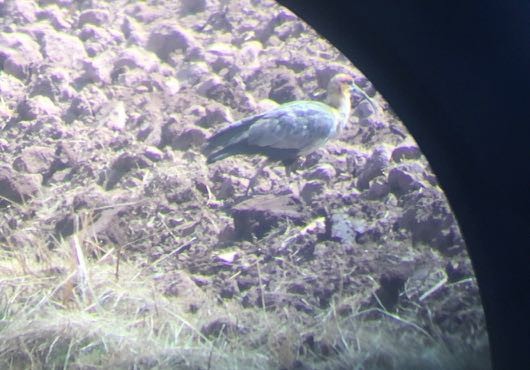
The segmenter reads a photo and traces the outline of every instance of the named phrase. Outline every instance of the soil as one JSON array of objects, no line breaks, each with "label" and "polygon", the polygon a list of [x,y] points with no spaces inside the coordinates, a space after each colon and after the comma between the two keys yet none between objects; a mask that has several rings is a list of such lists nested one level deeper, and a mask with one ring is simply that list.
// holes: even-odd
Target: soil
[{"label": "soil", "polygon": [[[420,324],[434,323],[446,339],[485,336],[484,319],[474,274],[458,224],[428,164],[412,137],[371,83],[348,60],[294,15],[270,1],[67,1],[4,1],[0,3],[0,247],[8,249],[29,248],[40,239],[53,251],[57,242],[82,231],[90,258],[99,258],[115,247],[123,260],[134,261],[158,274],[161,295],[190,295],[189,313],[200,312],[207,297],[215,297],[216,302],[230,301],[244,309],[289,310],[311,329],[321,310],[333,307],[344,318],[372,308],[402,316],[412,312]],[[360,95],[354,94],[351,119],[339,138],[301,160],[297,172],[286,178],[282,165],[267,165],[253,192],[246,196],[246,188],[262,158],[237,156],[207,166],[201,150],[208,136],[231,122],[295,99],[323,100],[327,82],[337,72],[349,73],[378,106],[375,112]],[[202,331],[208,337],[227,329],[244,336],[251,328],[219,318],[203,324]],[[303,347],[326,356],[333,356],[341,345],[319,341],[318,334],[308,329]]]}]

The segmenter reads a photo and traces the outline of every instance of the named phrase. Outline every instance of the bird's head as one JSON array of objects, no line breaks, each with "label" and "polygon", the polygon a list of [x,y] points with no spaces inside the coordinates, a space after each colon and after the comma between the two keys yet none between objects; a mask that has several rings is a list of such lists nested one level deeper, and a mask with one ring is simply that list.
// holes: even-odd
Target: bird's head
[{"label": "bird's head", "polygon": [[328,86],[328,104],[340,110],[341,109],[349,115],[349,111],[351,102],[351,93],[354,91],[364,97],[371,106],[374,112],[378,111],[377,105],[373,101],[364,91],[355,84],[353,77],[347,74],[339,73],[330,80]]},{"label": "bird's head", "polygon": [[352,76],[342,73],[340,73],[331,78],[328,84],[328,103],[336,108],[338,108],[345,104],[350,104],[351,90],[355,87],[354,81]]}]

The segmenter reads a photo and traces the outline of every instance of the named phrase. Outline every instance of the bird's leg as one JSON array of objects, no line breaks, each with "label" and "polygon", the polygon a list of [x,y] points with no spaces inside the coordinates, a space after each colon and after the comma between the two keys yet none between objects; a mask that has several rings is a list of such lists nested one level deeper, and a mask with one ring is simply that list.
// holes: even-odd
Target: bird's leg
[{"label": "bird's leg", "polygon": [[258,168],[255,174],[249,181],[245,194],[245,196],[249,196],[248,195],[251,190],[253,191],[253,189],[256,183],[258,177],[263,171],[265,167],[269,162],[269,160],[268,159],[264,159]]},{"label": "bird's leg", "polygon": [[[294,173],[296,174],[298,169],[298,162],[299,161],[295,160],[291,162],[284,162],[285,166],[285,171],[289,184],[291,179],[291,174]],[[295,196],[295,197],[299,197],[300,195],[300,185],[297,180],[295,180],[296,184],[294,185],[292,189]]]}]

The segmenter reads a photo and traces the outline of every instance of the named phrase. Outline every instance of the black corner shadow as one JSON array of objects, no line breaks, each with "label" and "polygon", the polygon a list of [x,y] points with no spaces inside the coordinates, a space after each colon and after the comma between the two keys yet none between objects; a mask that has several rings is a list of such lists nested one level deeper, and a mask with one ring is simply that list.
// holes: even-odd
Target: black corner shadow
[{"label": "black corner shadow", "polygon": [[320,1],[278,0],[280,4],[289,8],[341,51],[366,75],[388,102],[413,135],[432,167],[456,215],[466,241],[479,284],[487,322],[494,369],[530,368],[530,319],[530,270],[530,225],[528,221],[530,184],[530,33],[530,3],[511,0],[503,1],[433,1],[399,2],[388,0],[336,0]]}]

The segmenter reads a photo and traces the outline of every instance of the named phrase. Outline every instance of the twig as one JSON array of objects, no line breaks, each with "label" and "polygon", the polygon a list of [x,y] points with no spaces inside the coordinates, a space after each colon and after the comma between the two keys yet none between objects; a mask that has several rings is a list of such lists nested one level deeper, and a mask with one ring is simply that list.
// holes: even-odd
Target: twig
[{"label": "twig", "polygon": [[266,309],[265,304],[264,293],[264,289],[262,283],[261,272],[260,268],[259,261],[256,261],[258,276],[258,281],[260,288],[260,296],[263,310],[265,311]]},{"label": "twig", "polygon": [[159,258],[149,265],[140,270],[132,279],[133,280],[134,280],[149,268],[151,268],[170,257],[182,251],[190,246],[190,245],[198,238],[194,237],[187,242],[174,250],[170,253]]},{"label": "twig", "polygon": [[211,368],[211,361],[212,361],[214,346],[212,341],[212,344],[210,350],[208,361],[208,364],[207,369],[210,370]]},{"label": "twig", "polygon": [[444,277],[436,284],[430,289],[419,297],[419,301],[423,301],[424,300],[428,297],[435,292],[440,289],[447,283],[448,279],[446,275],[444,275]]},{"label": "twig", "polygon": [[[434,341],[435,340],[427,331],[416,324],[412,322],[402,318],[397,315],[388,312],[381,302],[377,295],[378,294],[373,293],[377,301],[382,308],[375,308],[373,309],[396,320],[411,326],[413,327]],[[363,312],[367,312],[369,311],[365,311]]]}]

